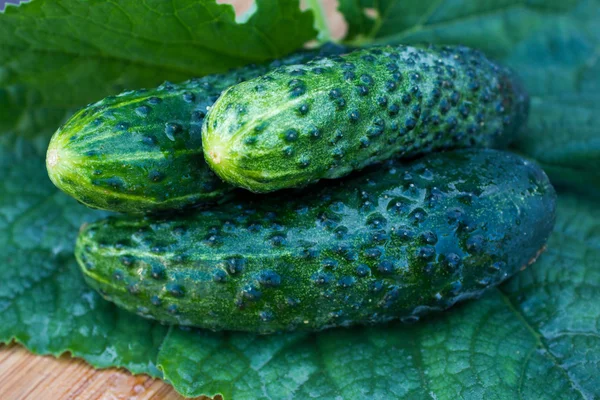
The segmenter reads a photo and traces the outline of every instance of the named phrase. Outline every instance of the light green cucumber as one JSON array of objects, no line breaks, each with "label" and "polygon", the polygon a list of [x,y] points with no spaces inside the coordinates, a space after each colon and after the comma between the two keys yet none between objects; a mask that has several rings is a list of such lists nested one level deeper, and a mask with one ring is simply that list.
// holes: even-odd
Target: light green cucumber
[{"label": "light green cucumber", "polygon": [[126,213],[145,213],[173,210],[220,201],[234,189],[213,174],[204,161],[201,139],[201,126],[206,112],[223,90],[232,85],[257,76],[283,65],[305,62],[321,55],[337,54],[347,49],[336,45],[326,45],[321,50],[300,52],[269,64],[247,66],[225,74],[213,75],[176,84],[166,83],[154,89],[129,91],[103,99],[82,109],[70,118],[53,136],[47,152],[47,167],[50,178],[56,186],[82,203],[90,207]]},{"label": "light green cucumber", "polygon": [[412,157],[433,151],[466,147],[502,147],[510,141],[527,116],[528,98],[510,72],[489,60],[481,52],[463,47],[421,48],[401,46],[368,48],[345,55],[328,57],[301,65],[284,66],[257,78],[238,84],[226,90],[211,108],[203,127],[203,146],[206,159],[211,168],[227,182],[254,192],[268,192],[284,188],[303,186],[323,178],[338,178],[352,171],[394,156]]}]

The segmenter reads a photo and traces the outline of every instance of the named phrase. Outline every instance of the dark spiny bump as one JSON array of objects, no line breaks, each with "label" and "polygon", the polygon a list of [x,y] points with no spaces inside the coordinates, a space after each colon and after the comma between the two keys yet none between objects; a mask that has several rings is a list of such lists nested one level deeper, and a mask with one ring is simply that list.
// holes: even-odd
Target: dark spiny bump
[{"label": "dark spiny bump", "polygon": [[259,300],[262,295],[262,292],[258,290],[259,289],[252,285],[248,285],[244,286],[241,293],[242,297],[251,301],[255,301]]},{"label": "dark spiny bump", "polygon": [[293,142],[297,140],[299,135],[297,130],[292,128],[286,131],[284,136],[286,141],[289,142]]},{"label": "dark spiny bump", "polygon": [[480,87],[479,82],[475,80],[474,80],[470,82],[469,81],[468,88],[473,91],[477,91]]},{"label": "dark spiny bump", "polygon": [[159,171],[155,170],[153,170],[149,172],[149,179],[153,182],[159,182],[165,178],[165,175]]},{"label": "dark spiny bump", "polygon": [[385,231],[386,230],[381,230],[377,232],[373,232],[370,236],[372,242],[376,243],[381,244],[385,242],[389,239],[389,237]]},{"label": "dark spiny bump", "polygon": [[121,263],[125,266],[131,266],[135,262],[135,258],[133,256],[129,255],[125,255],[120,258]]},{"label": "dark spiny bump", "polygon": [[397,88],[397,84],[393,81],[386,81],[385,86],[386,90],[389,92],[394,92]]},{"label": "dark spiny bump", "polygon": [[358,85],[357,87],[357,91],[360,96],[364,96],[368,95],[369,91],[369,90],[366,86],[362,85]]},{"label": "dark spiny bump", "polygon": [[484,244],[485,240],[483,236],[479,235],[474,235],[467,239],[466,244],[466,246],[467,250],[473,252],[477,252],[481,250]]},{"label": "dark spiny bump", "polygon": [[123,272],[119,270],[115,270],[115,272],[113,272],[113,278],[118,281],[122,280],[123,278]]},{"label": "dark spiny bump", "polygon": [[338,88],[333,88],[329,93],[329,97],[333,99],[341,97],[342,93],[340,89]]},{"label": "dark spiny bump", "polygon": [[370,75],[366,74],[362,74],[360,77],[360,81],[364,84],[370,86],[374,84],[374,80]]},{"label": "dark spiny bump", "polygon": [[392,262],[388,260],[382,260],[378,265],[377,269],[379,273],[386,274],[390,274],[394,272],[394,266]]},{"label": "dark spiny bump", "polygon": [[376,281],[371,283],[370,288],[371,291],[375,293],[378,293],[382,291],[384,287],[384,283],[382,281],[378,280]]},{"label": "dark spiny bump", "polygon": [[181,285],[174,283],[170,283],[166,285],[166,289],[167,291],[171,296],[179,298],[184,297],[185,292],[183,287]]},{"label": "dark spiny bump", "polygon": [[309,105],[305,103],[304,103],[300,105],[297,110],[300,115],[306,115],[309,111]]},{"label": "dark spiny bump", "polygon": [[410,241],[414,236],[414,232],[411,230],[407,228],[403,227],[399,227],[392,232],[394,236],[399,238],[400,240],[405,241]]},{"label": "dark spiny bump", "polygon": [[350,62],[346,61],[341,66],[342,69],[347,70],[354,70],[356,69],[356,65]]},{"label": "dark spiny bump", "polygon": [[369,248],[364,250],[364,256],[367,258],[372,259],[376,259],[380,257],[381,255],[382,254],[380,249],[376,248]]},{"label": "dark spiny bump", "polygon": [[446,98],[444,98],[440,101],[439,105],[440,111],[442,114],[446,114],[449,110],[450,109],[450,105]]},{"label": "dark spiny bump", "polygon": [[280,247],[285,245],[286,244],[286,240],[285,236],[281,235],[275,235],[270,238],[270,242],[272,246],[276,247]]},{"label": "dark spiny bump", "polygon": [[380,107],[386,107],[388,103],[388,101],[387,97],[383,96],[379,96],[377,99],[377,102]]},{"label": "dark spiny bump", "polygon": [[154,306],[160,306],[162,302],[158,296],[154,295],[155,296],[151,296],[150,301]]},{"label": "dark spiny bump", "polygon": [[455,91],[453,91],[450,96],[450,101],[453,106],[455,106],[457,105],[460,98],[460,96],[459,92]]},{"label": "dark spiny bump", "polygon": [[335,235],[337,239],[342,239],[346,236],[348,232],[348,228],[344,226],[338,226],[334,231],[334,235]]},{"label": "dark spiny bump", "polygon": [[455,253],[450,253],[445,256],[443,263],[443,264],[449,268],[452,271],[456,270],[460,265],[461,259],[461,257]]},{"label": "dark spiny bump", "polygon": [[367,54],[368,55],[364,55],[360,57],[365,61],[370,62],[374,62],[376,58],[371,55]]},{"label": "dark spiny bump", "polygon": [[144,105],[137,107],[135,110],[136,114],[137,114],[142,117],[146,117],[149,113],[151,111],[151,107],[150,107],[146,105]]},{"label": "dark spiny bump", "polygon": [[213,276],[213,281],[220,283],[222,283],[226,281],[227,279],[227,273],[221,269],[218,269],[214,271]]},{"label": "dark spiny bump", "polygon": [[231,258],[227,260],[226,261],[226,266],[227,270],[230,275],[235,275],[243,271],[245,267],[246,263],[246,260],[238,257],[239,258]]},{"label": "dark spiny bump", "polygon": [[417,118],[421,115],[421,108],[419,104],[415,104],[412,108],[411,111],[412,115]]},{"label": "dark spiny bump", "polygon": [[308,134],[311,138],[316,139],[320,138],[321,136],[321,130],[317,127],[313,125],[314,126],[309,127],[308,130]]},{"label": "dark spiny bump", "polygon": [[258,277],[258,281],[260,285],[267,287],[276,287],[280,285],[281,283],[281,279],[280,275],[275,272],[270,270],[266,270],[261,272]]},{"label": "dark spiny bump", "polygon": [[273,320],[274,318],[274,316],[272,312],[268,311],[261,311],[259,314],[260,319],[264,322],[269,322]]},{"label": "dark spiny bump", "polygon": [[294,98],[304,95],[306,92],[306,88],[303,86],[299,86],[292,89],[290,95],[293,99]]},{"label": "dark spiny bump", "polygon": [[386,218],[381,214],[379,213],[375,213],[368,216],[366,221],[368,226],[372,229],[380,229],[386,226],[387,222]]},{"label": "dark spiny bump", "polygon": [[300,304],[300,300],[295,298],[290,297],[286,297],[286,304],[290,307],[295,307]]},{"label": "dark spiny bump", "polygon": [[323,272],[317,272],[311,276],[311,279],[315,284],[320,285],[325,285],[329,283],[331,279],[331,275],[328,274]]},{"label": "dark spiny bump", "polygon": [[173,135],[178,133],[182,131],[183,129],[181,125],[177,123],[165,123],[165,133],[168,135]]},{"label": "dark spiny bump", "polygon": [[426,245],[421,247],[416,250],[416,256],[419,258],[428,260],[434,257],[436,252],[434,247],[430,245]]},{"label": "dark spiny bump", "polygon": [[189,92],[185,92],[183,95],[183,97],[184,101],[190,103],[195,101],[195,96],[193,93]]},{"label": "dark spiny bump", "polygon": [[151,277],[157,280],[161,280],[165,278],[166,276],[166,272],[165,267],[159,264],[155,264],[151,266],[150,273]]},{"label": "dark spiny bump", "polygon": [[168,306],[167,307],[167,312],[171,314],[176,314],[178,313],[178,309],[177,305],[173,304],[172,304]]},{"label": "dark spiny bump", "polygon": [[362,277],[366,277],[370,272],[370,268],[365,264],[359,264],[356,268],[356,272],[357,276]]},{"label": "dark spiny bump", "polygon": [[291,71],[288,73],[292,76],[305,76],[306,74],[306,72],[304,70],[300,69],[296,69]]},{"label": "dark spiny bump", "polygon": [[492,272],[498,272],[504,270],[506,267],[506,263],[502,261],[498,261],[489,266],[489,270]]},{"label": "dark spiny bump", "polygon": [[351,276],[342,276],[338,281],[338,286],[342,287],[343,288],[348,288],[353,286],[355,282],[355,278]]},{"label": "dark spiny bump", "polygon": [[298,166],[303,169],[307,168],[310,164],[310,160],[305,156],[301,156],[298,160]]}]

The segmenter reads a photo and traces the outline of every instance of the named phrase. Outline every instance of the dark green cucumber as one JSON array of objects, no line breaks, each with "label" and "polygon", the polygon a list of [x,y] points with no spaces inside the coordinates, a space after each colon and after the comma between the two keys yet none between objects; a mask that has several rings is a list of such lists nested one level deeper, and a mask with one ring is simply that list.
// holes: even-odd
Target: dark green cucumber
[{"label": "dark green cucumber", "polygon": [[107,98],[86,107],[75,114],[53,136],[47,152],[47,167],[51,180],[63,191],[90,207],[128,213],[141,213],[183,208],[192,205],[217,201],[233,189],[215,176],[205,163],[201,146],[201,127],[205,113],[223,90],[232,85],[257,76],[282,65],[305,62],[321,55],[336,54],[346,49],[340,46],[328,45],[317,51],[297,53],[269,64],[244,67],[226,74],[208,76],[176,84],[166,83],[155,89],[131,91]]},{"label": "dark green cucumber", "polygon": [[437,150],[467,147],[500,147],[508,143],[527,117],[528,98],[509,71],[491,62],[480,52],[463,47],[448,47],[423,49],[401,46],[359,50],[347,55],[330,57],[299,65],[285,66],[260,77],[235,85],[224,92],[211,109],[204,123],[202,136],[205,156],[211,168],[227,182],[254,192],[267,192],[290,187],[300,187],[323,178],[338,178],[354,170],[394,156],[409,157]]},{"label": "dark green cucumber", "polygon": [[432,310],[444,310],[460,300],[476,297],[534,261],[544,246],[554,223],[555,193],[543,171],[537,166],[513,154],[492,150],[461,150],[456,152],[434,153],[406,165],[391,161],[375,171],[365,171],[355,177],[317,186],[303,194],[289,191],[267,197],[249,194],[243,199],[189,215],[168,219],[129,217],[110,218],[83,227],[76,244],[76,257],[89,284],[118,305],[141,315],[167,323],[197,326],[217,330],[239,330],[266,333],[284,330],[318,330],[331,327],[384,322],[398,318],[409,322]]}]

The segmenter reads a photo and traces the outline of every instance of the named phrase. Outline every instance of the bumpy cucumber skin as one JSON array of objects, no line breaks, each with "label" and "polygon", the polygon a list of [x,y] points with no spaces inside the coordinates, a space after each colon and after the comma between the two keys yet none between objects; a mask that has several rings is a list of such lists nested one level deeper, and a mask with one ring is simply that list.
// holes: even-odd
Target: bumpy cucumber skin
[{"label": "bumpy cucumber skin", "polygon": [[344,46],[326,45],[318,51],[300,52],[269,64],[247,66],[225,74],[213,75],[176,84],[166,83],[155,89],[130,91],[106,98],[79,111],[56,132],[49,145],[47,156],[47,168],[51,179],[56,186],[82,203],[93,208],[129,213],[144,213],[183,208],[193,205],[218,201],[233,189],[217,177],[206,165],[201,146],[201,127],[206,111],[227,87],[262,74],[281,65],[302,63],[322,55],[329,55],[347,51]]},{"label": "bumpy cucumber skin", "polygon": [[491,62],[480,52],[463,47],[422,48],[390,46],[360,50],[341,56],[334,56],[300,65],[284,66],[259,77],[234,86],[225,91],[211,109],[204,123],[202,136],[205,156],[211,168],[228,183],[259,193],[306,185],[322,178],[338,178],[367,165],[393,157],[411,157],[437,150],[470,147],[501,147],[508,143],[527,117],[529,100],[527,95],[509,71]]},{"label": "bumpy cucumber skin", "polygon": [[332,327],[386,322],[398,318],[410,322],[433,310],[443,310],[462,300],[479,296],[485,289],[498,284],[532,262],[543,248],[554,224],[555,193],[542,169],[516,155],[489,149],[477,151],[471,149],[431,154],[408,165],[390,161],[376,171],[365,171],[354,177],[318,185],[305,193],[286,191],[279,196],[246,195],[245,199],[172,219],[112,217],[84,227],[77,240],[76,256],[88,283],[110,301],[140,315],[167,323],[197,326],[214,330],[237,330],[263,333],[298,330],[319,330]]}]

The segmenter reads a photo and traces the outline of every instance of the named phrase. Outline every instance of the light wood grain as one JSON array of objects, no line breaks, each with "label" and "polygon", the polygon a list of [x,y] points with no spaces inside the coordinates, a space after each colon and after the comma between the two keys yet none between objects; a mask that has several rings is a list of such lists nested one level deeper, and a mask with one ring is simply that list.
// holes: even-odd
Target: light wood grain
[{"label": "light wood grain", "polygon": [[[16,345],[0,346],[0,400],[11,400],[39,399],[48,400],[183,400],[184,398],[175,392],[171,386],[158,379],[153,379],[146,375],[133,375],[122,369],[113,368],[102,370],[95,369],[82,360],[65,356],[58,358],[50,356],[36,356],[26,351],[23,347]],[[205,397],[197,399],[209,399]]]},{"label": "light wood grain", "polygon": [[[153,379],[146,375],[133,375],[126,370],[113,368],[102,370],[95,369],[81,359],[72,358],[66,355],[59,358],[33,355],[19,345],[0,346],[0,400],[181,400],[185,398],[176,393],[172,387],[158,379]],[[337,39],[344,36],[346,29],[345,22],[337,10],[337,0],[323,0],[323,6],[330,24],[332,38]],[[238,14],[246,11],[253,0],[218,0],[219,3],[233,4]],[[196,399],[209,400],[205,396]],[[222,400],[219,395],[214,400]]]}]

